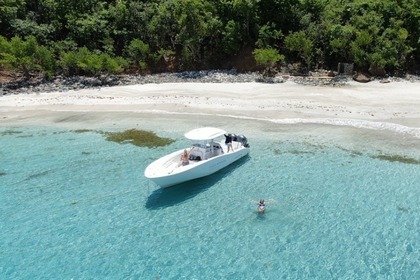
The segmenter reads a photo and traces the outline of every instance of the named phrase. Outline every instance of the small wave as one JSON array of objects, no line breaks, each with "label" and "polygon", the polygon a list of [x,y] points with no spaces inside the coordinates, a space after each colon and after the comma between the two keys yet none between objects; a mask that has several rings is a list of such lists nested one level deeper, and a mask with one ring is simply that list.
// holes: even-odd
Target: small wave
[{"label": "small wave", "polygon": [[420,139],[420,128],[415,128],[393,123],[383,122],[378,122],[363,120],[352,119],[334,118],[313,118],[309,119],[299,118],[272,119],[253,117],[222,114],[195,113],[179,112],[173,112],[158,110],[146,110],[152,113],[166,114],[189,115],[210,116],[227,117],[246,120],[264,121],[279,124],[316,124],[323,125],[344,126],[364,129],[379,130],[383,130],[392,131],[401,134],[409,135]]},{"label": "small wave", "polygon": [[306,119],[295,118],[291,119],[279,119],[269,120],[272,122],[280,124],[321,124],[326,125],[345,126],[365,129],[380,130],[386,130],[396,132],[400,134],[404,134],[414,136],[412,137],[420,138],[420,128],[413,128],[398,124],[385,122],[377,122],[364,120],[332,118],[322,118]]}]

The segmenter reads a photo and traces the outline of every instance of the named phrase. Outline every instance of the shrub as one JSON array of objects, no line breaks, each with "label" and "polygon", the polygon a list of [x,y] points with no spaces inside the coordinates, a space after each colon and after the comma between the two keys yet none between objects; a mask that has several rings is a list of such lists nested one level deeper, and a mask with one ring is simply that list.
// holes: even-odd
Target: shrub
[{"label": "shrub", "polygon": [[277,50],[270,48],[266,49],[255,49],[253,52],[254,59],[255,59],[258,65],[261,65],[266,67],[270,67],[274,66],[277,62],[282,61],[284,60],[284,56],[279,54]]},{"label": "shrub", "polygon": [[55,69],[55,60],[53,54],[47,47],[39,45],[35,37],[29,36],[27,40],[23,40],[19,37],[14,37],[9,41],[2,37],[0,37],[0,64],[5,68],[23,73],[26,78],[30,78],[33,72],[40,72],[48,76],[54,75]]},{"label": "shrub", "polygon": [[108,54],[99,52],[93,52],[89,51],[86,47],[82,47],[76,51],[62,52],[61,55],[60,64],[64,72],[68,75],[97,75],[105,73],[110,74],[118,73],[124,70],[127,64],[127,61],[121,57],[112,57]]}]

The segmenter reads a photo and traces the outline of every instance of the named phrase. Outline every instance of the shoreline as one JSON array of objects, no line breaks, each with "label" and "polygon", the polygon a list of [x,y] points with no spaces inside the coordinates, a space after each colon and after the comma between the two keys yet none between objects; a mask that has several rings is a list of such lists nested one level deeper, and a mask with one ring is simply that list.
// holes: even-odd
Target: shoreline
[{"label": "shoreline", "polygon": [[375,81],[365,84],[350,81],[341,87],[304,85],[291,81],[269,84],[253,82],[239,83],[177,83],[143,84],[74,90],[63,92],[46,92],[30,94],[6,95],[0,97],[0,126],[47,123],[59,125],[68,122],[79,122],[94,126],[102,122],[115,123],[131,117],[133,123],[138,122],[137,117],[143,115],[151,118],[160,116],[189,117],[203,116],[202,119],[211,116],[229,119],[237,119],[268,122],[279,124],[310,124],[341,125],[362,128],[385,130],[394,130],[420,139],[420,82],[401,81],[386,83]]},{"label": "shoreline", "polygon": [[[108,87],[144,84],[179,83],[246,83],[250,82],[271,83],[282,83],[290,81],[303,85],[316,86],[345,86],[348,81],[354,81],[350,76],[333,74],[332,76],[328,75],[330,71],[324,70],[312,71],[305,75],[296,75],[285,73],[280,73],[273,77],[268,77],[264,78],[260,72],[240,72],[234,70],[211,70],[189,71],[170,73],[162,73],[143,75],[132,75],[128,74],[122,75],[82,76],[68,76],[70,77],[57,76],[50,79],[38,78],[27,80],[11,80],[0,81],[0,95],[27,94],[47,92],[65,92],[73,90],[92,89],[96,89]],[[381,77],[373,77],[369,78],[369,82],[379,81],[384,83],[395,82],[420,82],[420,76],[406,73],[404,77],[389,76]]]}]

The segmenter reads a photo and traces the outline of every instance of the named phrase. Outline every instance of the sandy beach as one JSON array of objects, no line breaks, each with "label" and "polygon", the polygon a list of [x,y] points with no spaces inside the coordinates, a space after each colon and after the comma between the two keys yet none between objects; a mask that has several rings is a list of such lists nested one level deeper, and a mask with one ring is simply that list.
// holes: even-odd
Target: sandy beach
[{"label": "sandy beach", "polygon": [[107,119],[116,120],[137,114],[146,114],[150,117],[158,115],[184,116],[189,115],[211,115],[220,117],[267,121],[278,123],[310,123],[336,125],[343,125],[366,128],[403,130],[412,135],[420,138],[420,83],[404,81],[385,83],[375,81],[365,84],[350,81],[345,85],[337,87],[329,86],[310,86],[297,84],[291,81],[277,84],[251,83],[172,83],[133,85],[62,92],[10,95],[0,97],[0,125],[4,126],[15,125],[56,123],[75,120],[82,116],[85,121],[94,116],[96,122]]}]

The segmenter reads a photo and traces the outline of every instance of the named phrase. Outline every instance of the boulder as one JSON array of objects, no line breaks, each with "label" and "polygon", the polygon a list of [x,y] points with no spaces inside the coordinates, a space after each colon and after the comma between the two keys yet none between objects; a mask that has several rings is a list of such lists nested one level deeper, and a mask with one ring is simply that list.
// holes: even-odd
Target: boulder
[{"label": "boulder", "polygon": [[334,72],[330,70],[330,71],[327,72],[327,76],[330,77],[335,77],[336,76]]},{"label": "boulder", "polygon": [[358,82],[363,83],[371,82],[369,81],[371,80],[369,76],[362,73],[357,73],[357,74],[353,76],[353,79]]}]

